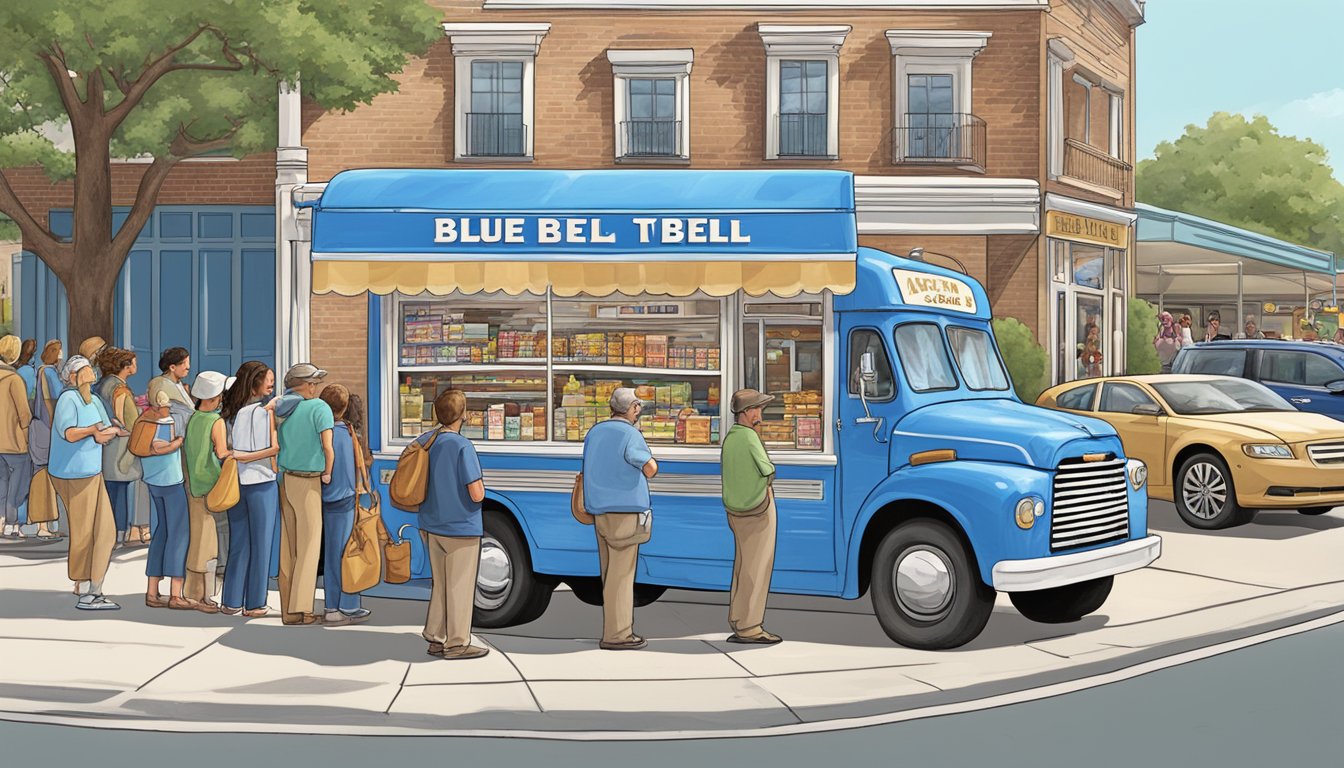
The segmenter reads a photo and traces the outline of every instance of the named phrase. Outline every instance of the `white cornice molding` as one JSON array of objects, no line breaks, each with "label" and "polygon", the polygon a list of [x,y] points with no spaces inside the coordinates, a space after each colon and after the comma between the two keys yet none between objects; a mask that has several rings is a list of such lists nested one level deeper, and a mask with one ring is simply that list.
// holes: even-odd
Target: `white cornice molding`
[{"label": "white cornice molding", "polygon": [[915,234],[934,235],[1038,234],[1040,230],[1040,186],[1035,180],[974,177],[909,177],[855,176],[855,199],[859,233],[869,235]]},{"label": "white cornice molding", "polygon": [[694,55],[693,49],[608,49],[607,57],[612,66],[613,72],[617,76],[636,75],[673,74],[689,75],[692,67]]},{"label": "white cornice molding", "polygon": [[542,40],[552,27],[549,23],[445,23],[441,26],[452,42],[454,56],[522,55],[536,57]]},{"label": "white cornice molding", "polygon": [[973,58],[986,46],[993,33],[987,32],[951,30],[930,30],[890,29],[885,32],[893,55],[906,56]]},{"label": "white cornice molding", "polygon": [[[839,9],[918,10],[1049,10],[1050,0],[736,0],[689,2],[682,0],[484,0],[483,10],[653,10],[676,11],[821,11]],[[1111,0],[1129,3],[1137,0]]]},{"label": "white cornice molding", "polygon": [[789,25],[760,23],[758,27],[758,32],[766,49],[767,55],[822,54],[837,55],[852,27],[848,25]]},{"label": "white cornice molding", "polygon": [[1145,22],[1145,10],[1146,0],[1108,0],[1110,5],[1120,14],[1131,27],[1139,26]]},{"label": "white cornice molding", "polygon": [[1072,214],[1128,226],[1134,224],[1138,217],[1137,213],[1131,210],[1112,207],[1068,197],[1049,192],[1045,196],[1045,209]]}]

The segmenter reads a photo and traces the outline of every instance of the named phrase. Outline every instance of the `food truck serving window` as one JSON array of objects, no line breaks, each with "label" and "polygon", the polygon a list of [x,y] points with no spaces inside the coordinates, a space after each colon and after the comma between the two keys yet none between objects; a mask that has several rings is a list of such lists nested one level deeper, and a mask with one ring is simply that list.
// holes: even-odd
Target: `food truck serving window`
[{"label": "food truck serving window", "polygon": [[918,392],[924,392],[955,389],[957,385],[941,330],[935,323],[907,323],[896,327],[894,335],[898,358],[911,388]]}]

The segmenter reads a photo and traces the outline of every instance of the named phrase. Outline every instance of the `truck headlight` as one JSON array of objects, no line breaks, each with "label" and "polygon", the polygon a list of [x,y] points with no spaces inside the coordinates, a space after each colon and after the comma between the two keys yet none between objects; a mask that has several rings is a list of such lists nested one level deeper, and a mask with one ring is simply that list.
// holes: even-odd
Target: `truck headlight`
[{"label": "truck headlight", "polygon": [[1024,530],[1032,528],[1037,517],[1043,514],[1044,508],[1043,501],[1028,497],[1020,500],[1016,505],[1014,518],[1018,527]]},{"label": "truck headlight", "polygon": [[1292,459],[1294,456],[1291,450],[1287,445],[1281,444],[1247,444],[1243,446],[1244,453],[1253,458],[1282,459]]},{"label": "truck headlight", "polygon": [[1127,463],[1127,474],[1132,488],[1136,491],[1142,489],[1146,484],[1148,473],[1146,466],[1141,460],[1130,458]]}]

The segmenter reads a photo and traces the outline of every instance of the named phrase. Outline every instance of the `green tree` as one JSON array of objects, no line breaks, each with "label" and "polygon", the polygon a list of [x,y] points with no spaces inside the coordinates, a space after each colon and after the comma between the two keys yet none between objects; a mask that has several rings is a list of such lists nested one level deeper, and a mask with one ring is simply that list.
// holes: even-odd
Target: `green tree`
[{"label": "green tree", "polygon": [[1005,317],[992,320],[993,331],[1016,393],[1023,402],[1033,403],[1046,386],[1048,359],[1045,349],[1038,344],[1030,328],[1013,317]]},{"label": "green tree", "polygon": [[1137,298],[1129,298],[1127,307],[1128,321],[1127,348],[1125,373],[1132,375],[1154,374],[1161,372],[1161,365],[1154,342],[1158,327],[1156,307],[1145,300]]},{"label": "green tree", "polygon": [[1140,162],[1135,172],[1138,201],[1184,212],[1274,236],[1294,243],[1341,253],[1344,249],[1344,188],[1334,177],[1324,147],[1314,142],[1280,134],[1264,115],[1248,119],[1240,114],[1215,113],[1204,127],[1190,125],[1179,139],[1157,145],[1154,157]]},{"label": "green tree", "polygon": [[[351,109],[397,87],[393,76],[441,35],[439,14],[422,0],[366,0],[360,3],[310,0],[52,0],[0,3],[0,183],[0,211],[15,221],[27,248],[39,256],[65,286],[70,302],[70,333],[74,341],[94,335],[112,338],[114,284],[128,253],[146,222],[168,173],[183,159],[225,150],[239,156],[276,147],[277,86],[301,78],[304,96],[326,109]],[[39,223],[45,213],[20,197],[2,169],[39,165],[54,179],[74,178],[73,240],[64,243]],[[113,233],[110,161],[115,157],[150,157],[125,224]],[[74,151],[66,151],[49,139],[51,125],[70,125]]]}]

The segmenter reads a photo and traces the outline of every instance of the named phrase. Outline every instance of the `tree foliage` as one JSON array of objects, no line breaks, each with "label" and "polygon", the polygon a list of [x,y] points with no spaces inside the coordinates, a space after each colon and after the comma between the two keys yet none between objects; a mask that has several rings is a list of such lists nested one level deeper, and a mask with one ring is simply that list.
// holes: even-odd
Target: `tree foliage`
[{"label": "tree foliage", "polygon": [[1172,142],[1163,142],[1155,149],[1155,157],[1139,162],[1136,172],[1137,199],[1144,203],[1188,213],[1284,239],[1302,245],[1344,254],[1344,186],[1334,178],[1324,147],[1312,141],[1281,135],[1264,115],[1251,118],[1222,112],[1214,114],[1204,126],[1188,126],[1184,135]]},{"label": "tree foliage", "polygon": [[1038,344],[1030,328],[1015,318],[1003,317],[992,320],[992,327],[1016,394],[1024,402],[1032,404],[1045,388],[1049,360],[1045,349]]}]

